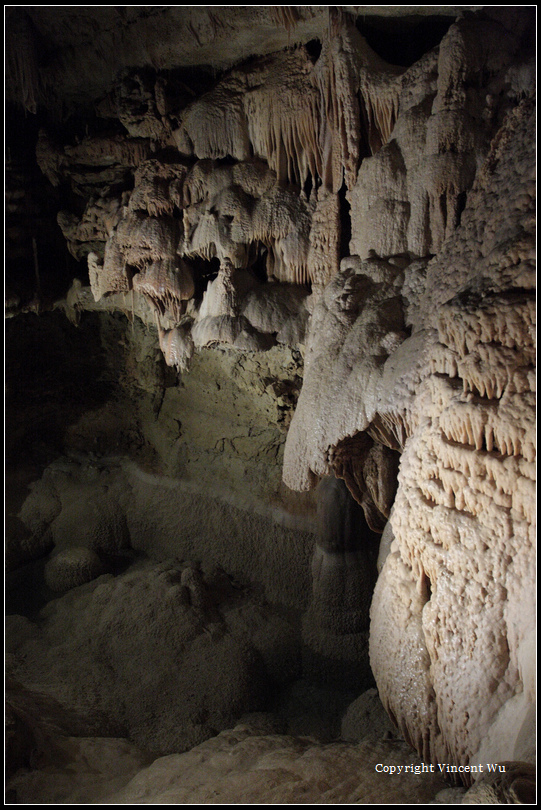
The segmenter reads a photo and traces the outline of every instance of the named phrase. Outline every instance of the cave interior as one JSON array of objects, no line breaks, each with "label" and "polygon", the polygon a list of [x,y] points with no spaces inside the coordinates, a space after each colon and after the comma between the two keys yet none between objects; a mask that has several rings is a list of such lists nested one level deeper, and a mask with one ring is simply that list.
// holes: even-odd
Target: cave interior
[{"label": "cave interior", "polygon": [[5,309],[6,803],[247,803],[439,804],[535,802],[536,540],[535,6],[5,6]]}]

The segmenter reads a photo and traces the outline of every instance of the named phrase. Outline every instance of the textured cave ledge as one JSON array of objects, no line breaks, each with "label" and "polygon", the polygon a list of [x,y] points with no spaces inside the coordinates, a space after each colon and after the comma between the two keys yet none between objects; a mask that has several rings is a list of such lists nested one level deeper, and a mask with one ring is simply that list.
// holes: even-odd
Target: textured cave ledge
[{"label": "textured cave ledge", "polygon": [[[366,615],[358,607],[360,549],[330,548],[319,538],[313,555],[314,487],[329,476],[342,478],[362,510],[363,531],[383,533],[370,631],[371,664],[384,705],[404,736],[426,761],[466,764],[477,759],[531,760],[535,616],[528,596],[533,592],[535,509],[535,185],[534,66],[527,11],[510,8],[462,15],[413,64],[389,65],[370,47],[351,11],[331,9],[320,32],[318,9],[261,11],[283,27],[281,50],[229,66],[194,96],[185,73],[172,74],[166,64],[123,70],[112,86],[93,88],[99,116],[65,140],[57,127],[37,134],[37,161],[59,201],[58,225],[79,268],[75,282],[45,302],[40,240],[13,239],[31,281],[9,308],[13,323],[56,305],[84,335],[102,342],[111,392],[124,377],[122,395],[94,405],[66,430],[58,424],[58,442],[88,457],[88,439],[98,430],[97,460],[115,435],[124,466],[123,510],[137,492],[130,529],[136,547],[166,556],[178,549],[178,517],[170,513],[171,491],[194,518],[181,553],[191,555],[209,513],[229,552],[215,562],[266,583],[273,600],[304,613],[305,666],[344,666],[366,660]],[[234,551],[238,532],[256,541],[265,535],[261,567]],[[224,35],[220,24],[194,10],[202,55],[206,30],[217,41]],[[147,503],[136,482],[157,475],[172,483]],[[24,224],[31,216],[16,196],[22,180],[13,175],[12,214]],[[81,494],[89,484],[86,461],[70,483]],[[28,74],[24,103],[30,109],[39,96]],[[21,402],[21,430],[40,405]],[[145,517],[159,498],[163,521],[149,524]],[[309,17],[315,25],[305,46],[296,43]],[[122,38],[142,23],[127,13]],[[275,576],[288,561],[288,577]],[[252,498],[242,498],[248,480]]]}]

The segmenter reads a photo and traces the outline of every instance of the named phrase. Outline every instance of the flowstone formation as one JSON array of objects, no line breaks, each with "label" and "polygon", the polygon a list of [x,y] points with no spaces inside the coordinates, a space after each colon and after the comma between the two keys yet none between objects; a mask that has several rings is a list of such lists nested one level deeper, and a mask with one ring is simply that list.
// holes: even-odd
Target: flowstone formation
[{"label": "flowstone formation", "polygon": [[[527,102],[509,115],[476,181],[460,227],[429,266],[424,306],[436,312],[425,352],[426,373],[414,401],[417,424],[402,454],[398,491],[391,522],[395,540],[377,585],[372,610],[371,657],[377,680],[393,717],[403,716],[403,730],[425,757],[453,757],[461,764],[479,758],[527,759],[531,758],[535,663],[531,641],[535,633],[534,581],[535,555],[535,432],[533,236],[531,214],[524,206],[533,191],[533,157],[525,147],[533,120],[533,108]],[[398,667],[391,676],[388,654],[398,643],[397,663],[416,649],[416,663],[398,680]],[[460,287],[436,308],[455,256],[460,257],[456,275]],[[505,218],[489,201],[504,185],[508,206]],[[484,700],[472,700],[472,684]],[[476,258],[476,273],[464,258]],[[404,701],[411,706],[411,714],[403,714]],[[399,582],[407,599],[397,597]],[[502,148],[506,141],[517,149]]]},{"label": "flowstone formation", "polygon": [[[33,601],[9,617],[13,729],[12,788],[19,800],[135,802],[423,802],[445,785],[432,778],[384,788],[372,765],[417,761],[404,742],[429,764],[512,763],[520,781],[534,758],[535,678],[535,54],[529,8],[446,9],[407,58],[397,44],[397,66],[360,7],[156,7],[141,14],[134,8],[59,9],[57,31],[42,6],[9,13],[8,96],[35,116],[35,159],[42,178],[25,197],[28,156],[13,139],[8,166],[8,416],[11,422],[8,563],[14,582],[37,581]],[[43,774],[17,775],[37,751],[45,764],[47,735],[74,765],[76,780],[59,770],[61,793]],[[125,761],[117,779],[104,771],[92,796],[85,759],[109,748]],[[307,721],[301,707],[319,691],[319,704],[334,704],[336,716]],[[53,209],[68,254],[57,260],[45,222]],[[374,679],[389,721],[370,702]],[[243,713],[266,713],[233,729]],[[204,782],[209,763],[219,781]],[[350,731],[358,712],[362,732]]]}]

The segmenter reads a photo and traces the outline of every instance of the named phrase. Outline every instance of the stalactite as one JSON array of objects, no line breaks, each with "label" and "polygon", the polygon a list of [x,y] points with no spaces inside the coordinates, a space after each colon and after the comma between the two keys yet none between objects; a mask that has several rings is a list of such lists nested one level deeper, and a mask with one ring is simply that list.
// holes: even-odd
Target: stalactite
[{"label": "stalactite", "polygon": [[166,259],[145,266],[141,271],[134,275],[132,281],[134,290],[143,294],[149,298],[162,315],[166,312],[173,321],[179,323],[185,311],[185,302],[194,295],[194,283],[191,271],[184,262]]},{"label": "stalactite", "polygon": [[287,31],[289,35],[294,29],[302,18],[302,17],[297,8],[292,6],[275,6],[270,9],[272,18],[276,24],[284,27]]},{"label": "stalactite", "polygon": [[106,243],[122,216],[125,197],[114,197],[104,196],[90,199],[81,218],[67,211],[60,211],[57,216],[57,221],[67,242],[68,250],[78,260],[85,258],[91,250],[94,252],[103,253]]},{"label": "stalactite", "polygon": [[161,327],[157,314],[156,319],[159,335],[159,344],[163,354],[167,366],[175,368],[178,373],[186,372],[189,368],[190,362],[194,352],[194,345],[189,328],[176,327],[170,330],[165,330]]},{"label": "stalactite", "polygon": [[330,16],[329,33],[319,60],[315,67],[315,76],[321,96],[320,141],[323,158],[323,185],[330,191],[337,193],[345,180],[346,186],[351,189],[356,181],[360,158],[360,146],[362,142],[361,115],[358,96],[361,67],[359,48],[367,47],[347,15],[333,11]]},{"label": "stalactite", "polygon": [[109,137],[89,136],[82,139],[79,143],[72,146],[65,146],[64,151],[67,162],[82,166],[98,166],[103,165],[108,166],[114,163],[129,167],[136,168],[149,157],[150,147],[148,140],[141,138],[128,138],[122,135],[114,135]]},{"label": "stalactite", "polygon": [[392,449],[401,451],[404,447],[406,440],[413,432],[416,420],[406,413],[388,412],[378,412],[375,417],[367,429],[367,433],[384,445]]},{"label": "stalactite", "polygon": [[171,217],[157,217],[147,216],[140,212],[130,213],[120,221],[115,232],[116,241],[123,254],[126,263],[139,268],[149,262],[166,260],[175,255],[179,241],[180,234],[178,221]]},{"label": "stalactite", "polygon": [[238,268],[247,268],[253,260],[253,245],[260,243],[267,247],[267,275],[287,283],[307,283],[310,279],[307,266],[311,220],[311,207],[292,190],[277,185],[275,173],[258,163],[240,163],[233,166],[219,167],[209,161],[198,161],[188,175],[184,187],[185,206],[183,213],[184,240],[180,250],[186,256],[201,256],[207,259],[215,257],[230,261]]},{"label": "stalactite", "polygon": [[106,244],[103,264],[101,264],[98,256],[93,252],[89,253],[87,259],[90,284],[94,299],[97,303],[104,295],[109,293],[126,292],[132,289],[131,275],[124,260],[122,251],[114,235]]},{"label": "stalactite", "polygon": [[399,113],[399,99],[400,87],[397,83],[391,86],[386,82],[381,84],[374,81],[364,80],[361,85],[361,96],[363,100],[368,126],[368,140],[372,154],[377,153],[389,140]]},{"label": "stalactite", "polygon": [[180,208],[183,195],[184,180],[188,171],[188,167],[181,163],[164,163],[153,159],[141,163],[137,168],[134,174],[134,188],[129,201],[129,210],[134,212],[141,211],[146,211],[149,216],[158,217],[165,215],[171,215],[176,207]]},{"label": "stalactite", "polygon": [[243,95],[246,89],[244,79],[241,73],[233,73],[217,87],[189,106],[182,114],[180,129],[174,134],[181,153],[188,151],[186,145],[191,145],[191,151],[199,158],[218,159],[230,156],[238,160],[248,160],[251,156],[250,141],[243,103]]},{"label": "stalactite", "polygon": [[271,168],[276,174],[280,183],[298,183],[302,188],[310,175],[313,182],[322,172],[322,167],[318,136],[319,126],[319,94],[312,80],[312,65],[303,48],[292,50],[280,63],[270,64],[263,81],[248,87],[243,100],[250,141],[255,155],[265,158]]}]

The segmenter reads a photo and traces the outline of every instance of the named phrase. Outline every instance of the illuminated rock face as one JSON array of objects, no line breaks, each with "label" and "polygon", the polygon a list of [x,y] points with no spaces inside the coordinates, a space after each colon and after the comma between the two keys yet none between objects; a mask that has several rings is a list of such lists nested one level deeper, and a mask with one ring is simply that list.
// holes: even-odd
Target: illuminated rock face
[{"label": "illuminated rock face", "polygon": [[[313,501],[298,507],[290,491],[310,491],[330,475],[342,479],[364,513],[363,530],[384,534],[370,616],[370,662],[383,703],[404,736],[426,761],[465,764],[479,760],[531,760],[534,691],[535,375],[535,157],[534,87],[527,15],[512,9],[459,16],[438,44],[406,69],[385,63],[363,39],[361,20],[332,6],[322,22],[317,6],[255,12],[255,22],[268,27],[268,15],[300,44],[270,48],[193,91],[175,75],[165,49],[155,53],[156,68],[130,67],[94,96],[98,115],[121,124],[125,132],[88,134],[65,147],[42,131],[35,151],[40,169],[56,189],[69,187],[81,204],[57,215],[71,256],[87,262],[89,286],[77,279],[59,305],[74,324],[87,312],[128,314],[135,323],[123,373],[155,399],[137,412],[137,440],[153,449],[169,479],[138,470],[133,504],[123,495],[131,548],[162,556],[188,550],[266,584],[272,600],[304,611],[299,635],[317,659],[335,664],[367,662],[367,608],[372,584],[357,543],[338,550],[319,542],[312,557],[312,594],[308,582],[309,540],[297,533],[299,570],[292,564],[286,578],[279,569],[290,535],[267,528],[264,542],[252,542],[269,515],[298,513],[313,519]],[[62,588],[99,574],[98,564],[73,579],[61,528],[70,518],[65,492],[44,493],[41,511],[28,502],[21,515],[37,549],[57,545],[48,569],[50,581],[60,565]],[[233,8],[198,25],[197,14],[180,30],[199,42],[202,56],[215,39],[224,66],[223,31],[236,29]],[[249,533],[245,548],[215,551],[208,525],[228,522],[224,536]],[[20,90],[27,110],[40,102],[34,63],[29,60]],[[228,488],[231,508],[209,507],[200,499]],[[250,498],[265,505],[254,522],[237,516]],[[191,517],[184,524],[171,506],[172,491]],[[133,417],[114,413],[120,437]],[[25,54],[31,51],[31,27],[21,26]],[[207,521],[207,542],[194,538]],[[196,526],[177,541],[178,526]],[[81,421],[71,433],[92,433]],[[94,551],[93,542],[69,542]]]},{"label": "illuminated rock face", "polygon": [[[508,118],[474,187],[462,224],[429,268],[428,296],[441,298],[440,279],[452,269],[455,255],[462,266],[455,276],[461,290],[433,311],[434,336],[426,343],[426,375],[414,401],[418,423],[402,453],[398,490],[391,521],[395,539],[379,580],[372,605],[371,660],[382,698],[406,735],[426,758],[453,759],[463,764],[489,754],[494,759],[525,759],[530,757],[528,734],[534,703],[534,657],[531,642],[535,632],[534,582],[535,558],[535,449],[534,336],[535,309],[531,265],[533,258],[532,222],[523,207],[532,190],[533,165],[524,148],[532,122],[532,109],[525,104]],[[490,198],[507,188],[508,215],[504,220],[490,204]],[[518,145],[516,153],[501,148],[505,141]],[[463,260],[475,253],[476,271]]]}]

